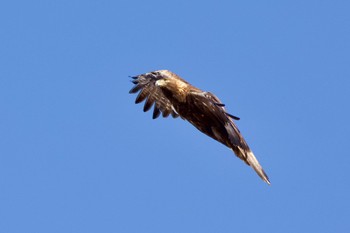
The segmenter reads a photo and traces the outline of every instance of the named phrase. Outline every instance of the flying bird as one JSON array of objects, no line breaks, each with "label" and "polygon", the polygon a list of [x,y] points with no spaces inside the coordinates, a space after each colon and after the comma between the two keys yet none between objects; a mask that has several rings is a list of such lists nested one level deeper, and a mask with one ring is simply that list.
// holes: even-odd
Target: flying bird
[{"label": "flying bird", "polygon": [[239,120],[239,118],[227,112],[223,103],[212,93],[203,91],[193,86],[174,73],[168,70],[160,70],[143,74],[132,77],[132,81],[135,85],[128,93],[135,93],[139,92],[134,103],[138,104],[145,100],[143,111],[146,112],[154,105],[153,114],[153,120],[160,116],[167,117],[170,115],[174,118],[180,117],[195,126],[198,130],[228,147],[242,160],[248,165],[252,167],[261,178],[268,184],[270,184],[269,179],[235,124],[233,120]]}]

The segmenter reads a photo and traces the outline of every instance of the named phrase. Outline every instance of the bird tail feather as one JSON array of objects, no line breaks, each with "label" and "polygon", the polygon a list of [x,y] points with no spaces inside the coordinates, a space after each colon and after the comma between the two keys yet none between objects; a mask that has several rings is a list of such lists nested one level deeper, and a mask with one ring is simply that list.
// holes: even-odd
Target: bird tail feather
[{"label": "bird tail feather", "polygon": [[270,183],[269,179],[267,175],[261,166],[251,150],[245,151],[247,150],[244,150],[239,147],[238,147],[241,154],[242,155],[244,155],[240,158],[244,158],[245,162],[255,170],[256,172],[261,178],[264,181],[268,184],[270,185]]}]

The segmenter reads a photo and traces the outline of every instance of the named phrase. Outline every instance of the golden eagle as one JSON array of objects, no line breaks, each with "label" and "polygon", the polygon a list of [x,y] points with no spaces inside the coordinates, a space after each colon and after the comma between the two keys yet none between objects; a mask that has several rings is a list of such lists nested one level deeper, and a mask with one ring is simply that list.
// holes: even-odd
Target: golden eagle
[{"label": "golden eagle", "polygon": [[151,72],[132,77],[132,81],[135,85],[128,93],[135,93],[139,92],[135,102],[136,104],[146,100],[143,109],[146,113],[154,104],[153,119],[157,118],[161,113],[164,118],[170,115],[175,118],[179,116],[193,125],[200,131],[223,144],[233,150],[235,154],[247,164],[253,168],[256,172],[266,183],[270,184],[269,178],[264,171],[252,152],[238,129],[233,120],[239,120],[239,118],[226,112],[224,105],[216,96],[209,92],[203,91],[193,86],[172,72],[167,70],[160,70]]}]

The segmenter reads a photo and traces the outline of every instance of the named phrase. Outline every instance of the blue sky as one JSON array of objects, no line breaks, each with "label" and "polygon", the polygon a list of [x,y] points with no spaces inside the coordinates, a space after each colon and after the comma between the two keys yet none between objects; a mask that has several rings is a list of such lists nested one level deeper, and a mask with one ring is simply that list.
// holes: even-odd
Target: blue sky
[{"label": "blue sky", "polygon": [[[70,1],[3,1],[0,6],[0,230],[7,233],[78,232],[279,232],[344,232],[350,229],[349,139],[350,61],[350,3],[346,1]],[[268,186],[227,148],[199,132],[188,123],[179,119],[152,119],[151,112],[143,113],[142,106],[134,104],[135,95],[127,94],[131,86],[129,76],[159,69],[168,69],[177,73],[197,87],[215,93],[226,105],[229,112],[242,118],[237,124],[247,141],[269,176],[272,184]]]}]

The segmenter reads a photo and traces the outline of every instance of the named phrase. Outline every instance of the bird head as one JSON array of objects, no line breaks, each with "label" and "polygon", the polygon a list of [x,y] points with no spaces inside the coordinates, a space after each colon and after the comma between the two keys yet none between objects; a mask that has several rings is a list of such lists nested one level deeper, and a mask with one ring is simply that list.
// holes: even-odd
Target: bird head
[{"label": "bird head", "polygon": [[169,82],[169,80],[165,78],[163,78],[158,80],[155,82],[156,87],[157,86],[162,87],[166,86]]}]

